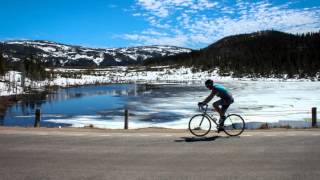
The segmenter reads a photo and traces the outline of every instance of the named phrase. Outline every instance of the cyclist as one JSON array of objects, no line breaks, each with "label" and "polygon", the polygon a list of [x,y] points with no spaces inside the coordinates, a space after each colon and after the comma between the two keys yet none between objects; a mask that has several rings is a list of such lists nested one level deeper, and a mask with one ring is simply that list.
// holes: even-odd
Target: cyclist
[{"label": "cyclist", "polygon": [[218,131],[224,130],[223,129],[224,120],[226,119],[225,113],[229,107],[234,101],[234,99],[232,95],[223,85],[216,83],[215,84],[211,79],[205,81],[205,85],[210,91],[211,89],[211,93],[203,102],[199,102],[198,105],[204,105],[210,102],[214,97],[216,95],[222,99],[219,100],[214,102],[213,105],[214,109],[218,112],[220,116],[219,123],[219,127]]}]

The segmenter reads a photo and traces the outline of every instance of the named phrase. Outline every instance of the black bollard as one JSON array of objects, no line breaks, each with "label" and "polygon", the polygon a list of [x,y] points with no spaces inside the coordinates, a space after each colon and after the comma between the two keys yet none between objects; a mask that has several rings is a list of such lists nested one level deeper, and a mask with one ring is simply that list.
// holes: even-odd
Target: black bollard
[{"label": "black bollard", "polygon": [[128,109],[125,109],[125,114],[124,125],[124,129],[128,129]]},{"label": "black bollard", "polygon": [[40,127],[41,112],[40,109],[36,109],[35,114],[35,120],[34,127]]},{"label": "black bollard", "polygon": [[317,127],[317,109],[318,108],[314,107],[312,109],[312,127],[315,127],[313,128]]}]

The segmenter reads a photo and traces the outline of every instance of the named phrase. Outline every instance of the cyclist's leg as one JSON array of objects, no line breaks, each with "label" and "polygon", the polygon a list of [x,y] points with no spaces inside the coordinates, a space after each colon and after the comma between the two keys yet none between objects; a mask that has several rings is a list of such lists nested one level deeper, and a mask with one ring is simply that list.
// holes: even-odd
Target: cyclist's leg
[{"label": "cyclist's leg", "polygon": [[[225,114],[230,105],[231,104],[233,103],[233,99],[228,100],[224,99],[221,99],[213,103],[213,105],[216,110],[219,114],[220,115],[219,124],[218,132],[223,130],[224,124],[224,122],[226,118]],[[221,107],[221,108],[219,107],[220,105]]]},{"label": "cyclist's leg", "polygon": [[224,104],[226,105],[222,105],[221,111],[222,111],[224,117],[225,115],[225,114],[230,105],[231,104]]},{"label": "cyclist's leg", "polygon": [[223,100],[221,99],[219,100],[214,102],[213,105],[214,108],[219,114],[221,118],[224,114],[222,110],[223,109],[219,107],[223,105]]},{"label": "cyclist's leg", "polygon": [[231,98],[227,98],[223,99],[222,106],[222,108],[221,108],[224,116],[226,112],[229,107],[234,101],[233,97],[229,97]]},{"label": "cyclist's leg", "polygon": [[231,99],[229,100],[223,100],[222,108],[221,109],[223,116],[221,116],[222,118],[220,120],[220,125],[224,126],[223,125],[226,117],[225,114],[227,110],[234,101],[235,100]]},{"label": "cyclist's leg", "polygon": [[222,110],[223,116],[220,117],[219,125],[222,126],[223,126],[224,122],[226,118],[225,114],[230,105],[231,104],[226,104],[228,105],[222,105],[221,112]]},{"label": "cyclist's leg", "polygon": [[[223,123],[225,118],[224,114],[225,112],[223,110],[224,103],[223,99],[221,99],[213,103],[213,105],[216,111],[219,113],[220,117],[218,124],[219,122],[218,134],[221,131],[223,131]],[[220,107],[221,105],[221,109]]]}]

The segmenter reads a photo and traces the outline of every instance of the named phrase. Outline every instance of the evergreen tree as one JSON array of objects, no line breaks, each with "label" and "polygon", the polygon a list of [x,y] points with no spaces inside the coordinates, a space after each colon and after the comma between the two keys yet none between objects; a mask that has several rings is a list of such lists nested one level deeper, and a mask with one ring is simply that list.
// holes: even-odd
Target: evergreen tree
[{"label": "evergreen tree", "polygon": [[274,31],[263,31],[255,33],[239,35],[226,37],[207,47],[198,51],[192,51],[191,53],[181,54],[174,56],[158,58],[152,58],[145,61],[145,65],[168,65],[173,64],[199,68],[203,70],[212,70],[219,67],[221,75],[227,75],[231,72],[238,77],[245,76],[264,77],[268,77],[272,75],[279,76],[286,74],[290,77],[298,75],[301,77],[314,77],[320,70],[320,32],[316,33],[310,33],[295,35]]},{"label": "evergreen tree", "polygon": [[2,76],[6,73],[5,62],[4,57],[3,59],[2,54],[0,54],[0,76]]},{"label": "evergreen tree", "polygon": [[45,67],[33,57],[29,57],[29,58],[24,59],[22,63],[22,68],[20,71],[25,73],[26,77],[31,78],[29,79],[37,81],[44,80],[50,75],[45,71]]}]

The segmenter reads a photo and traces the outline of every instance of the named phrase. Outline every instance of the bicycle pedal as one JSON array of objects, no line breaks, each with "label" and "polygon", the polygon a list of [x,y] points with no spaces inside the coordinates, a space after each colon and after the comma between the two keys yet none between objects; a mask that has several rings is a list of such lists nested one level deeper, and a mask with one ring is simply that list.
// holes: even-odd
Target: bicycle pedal
[{"label": "bicycle pedal", "polygon": [[217,132],[218,134],[220,131],[224,131],[224,128],[222,127],[218,127]]}]

